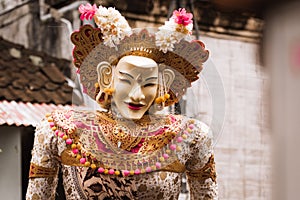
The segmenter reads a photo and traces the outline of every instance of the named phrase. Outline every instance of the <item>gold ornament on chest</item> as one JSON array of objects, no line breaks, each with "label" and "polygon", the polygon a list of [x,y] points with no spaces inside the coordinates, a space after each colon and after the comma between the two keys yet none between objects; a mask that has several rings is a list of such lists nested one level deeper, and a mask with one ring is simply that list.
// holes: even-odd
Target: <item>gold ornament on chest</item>
[{"label": "gold ornament on chest", "polygon": [[[158,170],[165,170],[165,167],[173,163],[178,159],[176,155],[182,151],[183,141],[188,138],[189,133],[194,129],[193,121],[182,120],[182,118],[174,115],[162,116],[157,115],[153,117],[135,121],[131,120],[135,124],[128,124],[122,119],[113,119],[109,113],[103,113],[95,115],[88,112],[84,112],[70,111],[66,112],[62,111],[58,111],[47,115],[47,119],[51,128],[56,136],[61,138],[66,143],[66,147],[61,156],[62,163],[69,165],[89,167],[96,169],[101,174],[118,175],[126,176],[152,172]],[[166,168],[169,172],[171,168]]]},{"label": "gold ornament on chest", "polygon": [[170,121],[168,117],[155,118],[150,120],[149,116],[146,116],[140,120],[136,121],[132,121],[129,123],[121,119],[115,120],[107,113],[98,113],[98,120],[99,126],[102,132],[105,136],[108,143],[110,143],[116,147],[134,153],[145,153],[154,151],[168,144],[174,137],[176,134],[174,129],[173,131],[170,125]]}]

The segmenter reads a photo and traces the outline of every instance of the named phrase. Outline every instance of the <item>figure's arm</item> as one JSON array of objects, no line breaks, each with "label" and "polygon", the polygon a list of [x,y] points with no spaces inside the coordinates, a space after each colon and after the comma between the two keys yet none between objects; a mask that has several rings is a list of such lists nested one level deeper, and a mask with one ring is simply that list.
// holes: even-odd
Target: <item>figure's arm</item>
[{"label": "figure's arm", "polygon": [[216,177],[215,165],[214,160],[214,156],[212,146],[213,144],[211,132],[210,132],[208,127],[203,123],[199,122],[195,124],[196,126],[193,131],[194,136],[191,141],[190,148],[190,157],[186,165],[187,170],[186,175],[187,173],[187,180],[189,185],[190,197],[191,200],[201,199],[202,200],[213,200],[218,199],[218,195]]},{"label": "figure's arm", "polygon": [[30,167],[29,178],[29,182],[26,196],[26,200],[37,199],[45,200],[44,199],[50,200],[55,199],[55,193],[57,185],[58,179],[58,171],[59,167],[57,145],[57,139],[53,132],[49,126],[49,123],[44,119],[41,124],[36,128],[34,143],[34,146],[32,152],[32,158]]}]

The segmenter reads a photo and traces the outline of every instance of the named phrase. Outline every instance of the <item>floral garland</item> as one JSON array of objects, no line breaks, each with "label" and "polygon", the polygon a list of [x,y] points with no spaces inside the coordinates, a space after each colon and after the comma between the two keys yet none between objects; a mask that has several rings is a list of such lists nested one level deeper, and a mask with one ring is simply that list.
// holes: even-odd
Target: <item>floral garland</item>
[{"label": "floral garland", "polygon": [[[97,7],[94,3],[94,6],[88,3],[85,5],[82,4],[79,8],[79,12],[81,13],[80,19],[82,20],[86,19],[89,20],[93,19],[98,27],[101,31],[104,37],[102,37],[104,45],[111,47],[116,47],[116,45],[120,44],[120,41],[126,37],[131,35],[132,31],[125,18],[121,15],[119,11],[112,7],[106,8],[102,6]],[[179,10],[175,10],[172,16],[163,26],[159,27],[159,31],[155,34],[156,36],[156,46],[159,47],[159,50],[165,53],[174,49],[174,44],[179,43],[183,39],[188,39],[192,32],[193,27],[192,14],[186,12],[185,8],[180,8]]]}]

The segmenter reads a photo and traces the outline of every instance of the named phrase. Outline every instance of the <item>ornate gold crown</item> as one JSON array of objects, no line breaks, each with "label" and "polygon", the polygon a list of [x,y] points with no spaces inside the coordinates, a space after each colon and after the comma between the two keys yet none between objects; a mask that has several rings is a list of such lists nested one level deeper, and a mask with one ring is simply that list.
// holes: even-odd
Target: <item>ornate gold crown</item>
[{"label": "ornate gold crown", "polygon": [[[71,39],[75,46],[73,50],[74,63],[80,72],[81,82],[86,89],[88,95],[94,98],[95,92],[95,88],[94,84],[97,80],[96,66],[102,61],[106,61],[115,66],[123,56],[130,55],[136,55],[150,58],[157,62],[161,68],[168,68],[173,70],[175,74],[175,79],[169,89],[170,98],[167,101],[165,105],[167,106],[179,101],[179,100],[185,92],[187,88],[191,86],[191,83],[199,78],[198,75],[202,69],[202,64],[208,59],[209,53],[202,42],[198,41],[187,41],[182,37],[182,33],[177,33],[182,39],[163,49],[159,45],[157,32],[154,34],[146,29],[131,30],[130,34],[125,35],[124,37],[116,42],[111,42],[108,44],[104,40],[104,35],[101,27],[95,28],[90,25],[85,25],[71,35]],[[166,30],[160,29],[159,32]],[[169,36],[173,37],[174,35]]]}]

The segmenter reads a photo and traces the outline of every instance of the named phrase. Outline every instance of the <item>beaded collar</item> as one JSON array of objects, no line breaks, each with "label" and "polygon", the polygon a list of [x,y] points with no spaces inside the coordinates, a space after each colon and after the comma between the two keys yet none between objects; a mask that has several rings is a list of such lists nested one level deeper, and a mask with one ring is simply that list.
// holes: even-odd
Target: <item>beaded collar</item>
[{"label": "beaded collar", "polygon": [[[173,163],[177,160],[177,153],[182,150],[182,144],[183,140],[187,139],[194,127],[194,120],[183,120],[182,116],[171,115],[165,116],[159,120],[160,117],[155,117],[153,123],[157,128],[152,129],[139,136],[132,136],[123,126],[122,133],[124,130],[124,135],[115,132],[120,128],[119,124],[107,115],[103,113],[97,114],[86,111],[78,111],[72,110],[70,111],[56,111],[47,115],[48,122],[55,135],[65,141],[66,147],[64,154],[69,161],[68,165],[91,167],[101,173],[112,175],[122,175],[124,176],[141,174],[159,170]],[[138,128],[142,130],[151,127],[152,122]],[[124,144],[117,146],[120,140]],[[156,123],[157,119],[160,123]]]},{"label": "beaded collar", "polygon": [[[113,144],[111,148],[117,147],[121,149],[129,151],[133,153],[145,153],[156,150],[167,144],[171,140],[173,139],[175,135],[174,131],[170,130],[171,122],[169,116],[157,115],[152,115],[154,116],[146,115],[142,119],[137,121],[120,119],[113,119],[112,114],[103,112],[98,112],[97,117],[99,125],[101,132],[106,138],[109,143]],[[149,149],[149,144],[152,143],[152,149]]]}]

